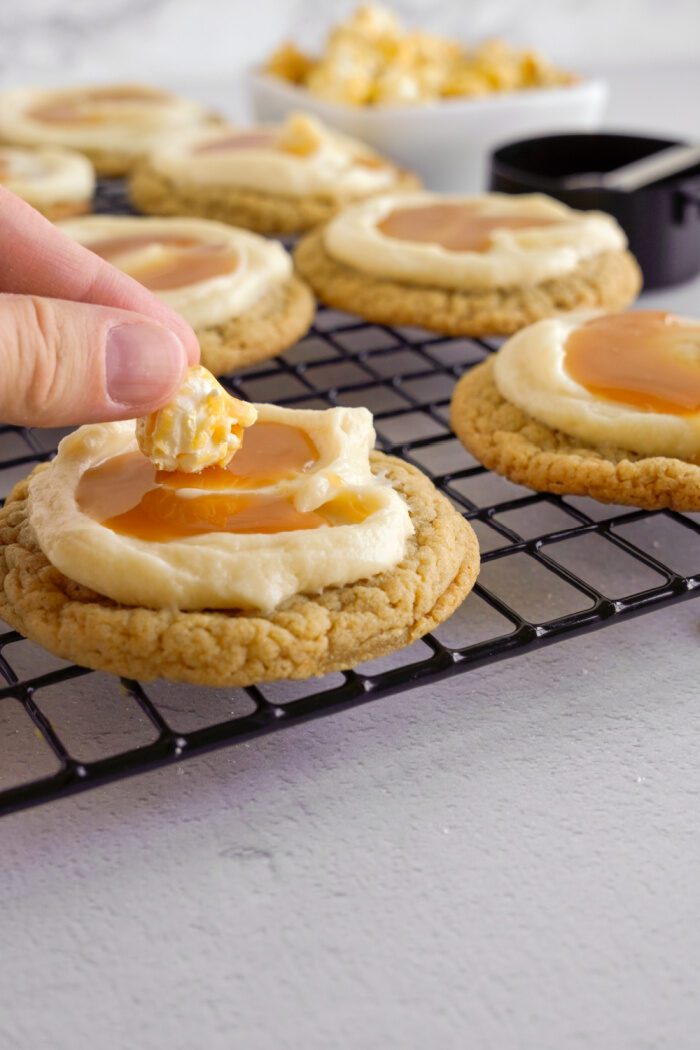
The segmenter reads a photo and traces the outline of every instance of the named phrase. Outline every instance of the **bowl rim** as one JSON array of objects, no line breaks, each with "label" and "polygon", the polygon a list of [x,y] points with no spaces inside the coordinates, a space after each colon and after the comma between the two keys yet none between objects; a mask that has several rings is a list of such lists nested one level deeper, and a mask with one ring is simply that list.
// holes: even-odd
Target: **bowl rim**
[{"label": "bowl rim", "polygon": [[260,87],[273,92],[302,109],[312,106],[321,114],[351,116],[373,122],[388,118],[406,121],[419,115],[429,117],[436,114],[475,113],[488,113],[508,108],[523,108],[533,105],[546,105],[548,101],[557,102],[589,97],[605,99],[609,90],[609,81],[603,76],[584,77],[572,84],[546,88],[526,88],[508,92],[494,92],[492,96],[475,98],[455,97],[414,105],[357,106],[347,103],[329,101],[314,95],[302,86],[290,83],[275,75],[266,72],[258,66],[248,68],[246,75],[249,83],[254,89]]}]

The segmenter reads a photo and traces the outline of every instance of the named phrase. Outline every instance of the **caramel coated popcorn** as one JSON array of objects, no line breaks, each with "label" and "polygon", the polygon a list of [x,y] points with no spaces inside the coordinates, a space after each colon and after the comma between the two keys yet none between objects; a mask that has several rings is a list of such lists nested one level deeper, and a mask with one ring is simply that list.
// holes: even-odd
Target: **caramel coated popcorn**
[{"label": "caramel coated popcorn", "polygon": [[185,381],[173,400],[161,408],[136,421],[136,436],[140,450],[159,470],[172,471],[197,472],[214,465],[225,467],[242,444],[243,429],[256,422],[257,412],[254,406],[231,396],[202,365],[189,368]]},{"label": "caramel coated popcorn", "polygon": [[307,88],[311,93],[326,100],[359,106],[428,103],[444,98],[485,96],[498,92],[566,85],[575,81],[575,76],[552,65],[533,50],[518,50],[500,39],[488,41],[474,48],[469,48],[443,37],[420,31],[406,31],[393,13],[380,5],[362,4],[347,21],[335,27],[328,36],[324,53],[317,57],[306,55],[292,43],[284,43],[270,58],[264,67],[266,72]]}]

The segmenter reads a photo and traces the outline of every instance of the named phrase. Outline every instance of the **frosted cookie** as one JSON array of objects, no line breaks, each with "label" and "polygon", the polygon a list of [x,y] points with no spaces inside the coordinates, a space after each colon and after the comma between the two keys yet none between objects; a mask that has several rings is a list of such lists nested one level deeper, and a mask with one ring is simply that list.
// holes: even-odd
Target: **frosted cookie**
[{"label": "frosted cookie", "polygon": [[162,135],[213,122],[212,116],[196,102],[145,85],[120,84],[66,89],[18,88],[0,93],[0,142],[28,146],[52,146],[72,148],[86,155],[101,175],[121,176],[130,170],[138,158],[152,148]]},{"label": "frosted cookie", "polygon": [[509,334],[540,318],[586,308],[620,309],[632,302],[642,286],[637,263],[626,249],[626,236],[613,218],[599,212],[577,212],[546,196],[489,194],[467,197],[449,197],[423,193],[406,196],[387,195],[349,206],[321,228],[306,235],[296,249],[296,264],[323,302],[377,323],[415,325],[450,335],[478,336]]},{"label": "frosted cookie", "polygon": [[0,183],[13,193],[22,198],[53,221],[90,212],[95,185],[94,169],[88,159],[78,153],[58,148],[29,148],[0,146]]},{"label": "frosted cookie", "polygon": [[[224,469],[219,461],[197,472],[162,471],[139,449],[134,421],[82,427],[61,442],[56,458],[17,486],[0,514],[0,618],[58,655],[83,665],[141,679],[161,677],[203,684],[241,686],[273,679],[310,677],[349,667],[407,645],[447,618],[471,590],[479,567],[478,545],[471,527],[419,471],[401,461],[371,451],[375,437],[370,414],[360,407],[302,411],[257,405],[257,418],[243,430],[242,445]],[[207,431],[205,412],[195,430],[216,457],[220,453]],[[189,392],[201,408],[196,385]]]},{"label": "frosted cookie", "polygon": [[203,364],[216,375],[233,371],[282,352],[307,332],[314,314],[314,300],[306,285],[294,275],[291,259],[282,246],[250,232],[219,223],[196,219],[157,219],[95,216],[62,223],[62,230],[143,284],[180,314],[195,328],[200,342]]},{"label": "frosted cookie", "polygon": [[451,407],[452,428],[468,450],[487,467],[531,489],[590,496],[605,502],[634,505],[648,509],[700,510],[700,322],[658,312],[644,311],[612,315],[582,315],[542,321],[513,336],[494,356],[465,374],[455,389]]},{"label": "frosted cookie", "polygon": [[205,130],[171,138],[148,156],[131,177],[130,194],[135,207],[148,214],[199,215],[270,234],[295,234],[326,220],[344,204],[384,192],[417,188],[417,178],[397,168],[363,144],[329,129],[310,116],[292,114],[283,125],[240,129]]}]

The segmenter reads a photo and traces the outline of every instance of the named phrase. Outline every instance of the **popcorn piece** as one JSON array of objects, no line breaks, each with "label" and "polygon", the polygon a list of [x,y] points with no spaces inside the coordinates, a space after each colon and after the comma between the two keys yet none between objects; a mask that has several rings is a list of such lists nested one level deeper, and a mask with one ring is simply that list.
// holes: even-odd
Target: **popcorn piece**
[{"label": "popcorn piece", "polygon": [[523,86],[539,87],[544,86],[559,86],[574,83],[577,78],[571,74],[559,69],[551,64],[536,52],[529,51],[522,54],[521,59],[521,74]]},{"label": "popcorn piece", "polygon": [[489,81],[482,72],[475,70],[472,64],[463,64],[455,68],[448,76],[442,86],[442,93],[444,97],[457,96],[467,96],[476,97],[486,95],[492,91],[492,87]]},{"label": "popcorn piece", "polygon": [[401,44],[400,28],[397,22],[394,30],[390,27],[384,32],[378,31],[364,32],[353,19],[332,30],[328,37],[326,45],[326,58],[331,59],[352,55],[355,60],[364,64],[376,73],[382,66],[396,58]]},{"label": "popcorn piece", "polygon": [[342,27],[330,34],[327,44],[326,54],[322,60],[330,65],[351,66],[359,67],[372,74],[376,73],[386,59],[384,48],[380,42],[360,36]]},{"label": "popcorn piece", "polygon": [[509,91],[524,87],[522,80],[520,57],[518,52],[501,40],[491,40],[486,42],[478,48],[475,54],[475,67],[487,80],[494,91]]},{"label": "popcorn piece", "polygon": [[401,61],[419,66],[423,64],[447,66],[459,60],[463,52],[462,46],[458,42],[449,40],[445,38],[419,31],[415,31],[406,34],[399,43],[397,54],[397,58]]},{"label": "popcorn piece", "polygon": [[308,115],[299,113],[292,113],[287,118],[280,129],[275,145],[286,152],[302,156],[308,156],[316,152],[323,142],[323,134],[322,127],[316,119]]},{"label": "popcorn piece", "polygon": [[285,42],[271,55],[265,66],[265,71],[273,74],[293,83],[303,83],[314,65],[314,61],[302,52],[292,42]]},{"label": "popcorn piece", "polygon": [[374,89],[372,101],[379,105],[386,104],[400,104],[425,102],[435,97],[435,92],[430,92],[421,82],[416,74],[409,69],[397,67],[388,69],[377,81]]},{"label": "popcorn piece", "polygon": [[159,470],[171,471],[198,472],[209,466],[226,466],[241,446],[243,429],[253,424],[257,417],[257,410],[250,404],[232,397],[203,366],[189,368],[187,376],[175,399],[160,409],[136,421],[136,435],[139,447]]},{"label": "popcorn piece", "polygon": [[378,4],[361,4],[345,24],[346,28],[370,39],[377,39],[383,37],[398,37],[402,31],[402,26],[396,15],[385,6]]},{"label": "popcorn piece", "polygon": [[361,105],[369,101],[373,83],[373,75],[361,66],[347,66],[325,60],[317,65],[307,81],[307,87],[314,94],[329,101]]}]

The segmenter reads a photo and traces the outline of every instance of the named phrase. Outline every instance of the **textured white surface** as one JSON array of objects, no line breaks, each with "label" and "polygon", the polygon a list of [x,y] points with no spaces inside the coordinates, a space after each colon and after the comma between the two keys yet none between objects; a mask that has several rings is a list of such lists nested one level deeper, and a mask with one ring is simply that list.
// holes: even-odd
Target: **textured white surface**
[{"label": "textured white surface", "polygon": [[[578,639],[161,771],[0,821],[0,1046],[16,1050],[66,1050],[98,1043],[105,1050],[227,1050],[234,1046],[252,1050],[424,1050],[695,1050],[699,1023],[700,924],[698,807],[700,802],[699,601],[694,601]],[[626,78],[613,108],[616,120],[671,124],[691,134],[695,119],[689,73],[681,70],[650,92],[647,79]],[[700,282],[648,301],[696,313]],[[3,744],[6,762],[14,741]]]},{"label": "textured white surface", "polygon": [[[174,87],[206,69],[209,75],[228,81],[234,91],[241,68],[263,58],[280,41],[289,37],[313,49],[321,43],[329,28],[356,7],[359,0],[197,0],[29,0],[20,4],[7,1],[0,5],[0,83],[8,84],[22,80],[44,82],[153,76],[169,78]],[[505,35],[516,44],[540,47],[550,58],[581,65],[693,60],[699,56],[700,6],[693,0],[505,0],[389,0],[409,25],[473,40]]]},{"label": "textured white surface", "polygon": [[692,671],[698,667],[698,602],[400,696],[46,808],[7,818],[0,824],[2,919],[0,1046],[38,1049],[83,1046],[162,1048],[413,1048],[687,1050],[697,1046],[700,912],[697,888],[700,710]]}]

